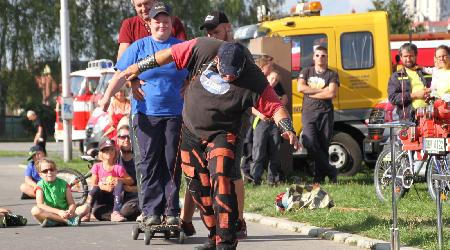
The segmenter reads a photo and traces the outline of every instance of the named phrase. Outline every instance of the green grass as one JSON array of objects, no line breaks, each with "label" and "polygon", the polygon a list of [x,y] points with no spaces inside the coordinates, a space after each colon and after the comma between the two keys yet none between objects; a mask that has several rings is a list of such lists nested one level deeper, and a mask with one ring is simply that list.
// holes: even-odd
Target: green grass
[{"label": "green grass", "polygon": [[[304,222],[320,227],[331,228],[341,231],[352,233],[386,241],[390,241],[391,216],[392,212],[390,203],[381,203],[376,197],[373,182],[373,176],[370,171],[352,177],[340,177],[338,185],[327,184],[322,186],[331,196],[335,203],[335,207],[329,209],[290,211],[283,214],[276,211],[274,201],[277,194],[286,190],[288,183],[275,187],[264,185],[257,187],[246,184],[245,211],[263,214],[269,216],[286,218],[293,221]],[[398,224],[400,232],[401,244],[410,246],[414,246],[426,249],[437,249],[436,207],[434,202],[429,197],[424,182],[416,185],[417,193],[413,188],[398,203]],[[443,205],[444,240],[444,249],[450,249],[450,227],[450,211],[447,204]]]},{"label": "green grass", "polygon": [[56,164],[58,169],[67,168],[75,169],[76,170],[83,174],[89,171],[88,162],[84,161],[83,160],[79,158],[75,158],[72,160],[66,163],[64,161],[60,156],[54,156],[50,155],[50,158],[54,160]]},{"label": "green grass", "polygon": [[0,151],[0,157],[22,157],[26,159],[28,156],[27,152],[8,151]]},{"label": "green grass", "polygon": [[[53,160],[54,160],[56,164],[59,169],[65,168],[69,168],[77,170],[82,173],[89,171],[88,165],[89,164],[78,157],[73,157],[73,160],[72,160],[67,163],[66,164],[61,156],[61,155],[54,153],[50,153],[48,157]],[[23,158],[23,160],[22,164],[27,164],[28,153],[27,152],[7,151],[0,151],[0,157],[19,157]]]}]

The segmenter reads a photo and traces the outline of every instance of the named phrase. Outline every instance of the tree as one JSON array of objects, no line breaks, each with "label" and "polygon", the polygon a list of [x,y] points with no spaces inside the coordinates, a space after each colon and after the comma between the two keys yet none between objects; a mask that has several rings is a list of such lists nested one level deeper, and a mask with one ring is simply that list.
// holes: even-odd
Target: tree
[{"label": "tree", "polygon": [[[31,103],[40,103],[30,95],[25,95],[21,92],[24,87],[33,87],[35,74],[39,74],[45,64],[50,64],[52,71],[52,76],[58,83],[60,78],[59,48],[60,44],[60,0],[48,0],[44,1],[28,0],[0,0],[0,27],[1,31],[0,36],[0,121],[6,103],[11,108],[20,108]],[[135,14],[133,7],[128,0],[124,1],[110,0],[68,0],[70,21],[70,38],[72,69],[80,65],[81,58],[87,60],[105,58],[114,59],[117,52],[117,36],[122,20]],[[275,14],[285,0],[168,0],[164,2],[173,7],[173,14],[179,16],[186,27],[189,38],[205,35],[199,29],[207,13],[214,9],[224,10],[235,27],[252,23],[256,23],[256,5],[264,4]]]},{"label": "tree", "polygon": [[370,9],[369,11],[384,11],[388,12],[390,27],[390,32],[393,34],[405,34],[410,32],[411,26],[413,22],[412,16],[406,12],[405,3],[404,1],[396,0],[373,0],[374,9]]}]

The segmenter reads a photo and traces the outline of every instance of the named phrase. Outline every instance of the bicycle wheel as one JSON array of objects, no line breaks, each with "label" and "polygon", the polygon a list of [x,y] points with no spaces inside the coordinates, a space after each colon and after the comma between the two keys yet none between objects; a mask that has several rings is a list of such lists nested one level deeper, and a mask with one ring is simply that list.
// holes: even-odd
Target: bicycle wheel
[{"label": "bicycle wheel", "polygon": [[59,171],[58,169],[57,177],[62,179],[64,180],[70,185],[72,194],[75,202],[77,206],[80,206],[84,204],[87,198],[88,194],[88,185],[85,178],[84,177],[81,173],[73,169],[60,169]]},{"label": "bicycle wheel", "polygon": [[[391,147],[386,145],[379,155],[375,165],[374,174],[374,182],[376,194],[378,199],[383,202],[391,201],[392,193],[392,182],[391,159]],[[397,199],[403,197],[408,189],[404,187],[402,182],[404,173],[403,169],[409,168],[409,161],[408,156],[406,152],[401,152],[399,147],[395,147],[396,158],[397,172],[396,176],[397,176],[395,183],[396,187],[395,190]]]},{"label": "bicycle wheel", "polygon": [[[448,164],[448,158],[445,156],[431,156],[431,160],[427,166],[427,174],[426,176],[428,193],[435,202],[436,199],[435,184],[437,181],[432,178],[432,174],[445,174],[450,175],[450,170]],[[443,191],[441,195],[442,202],[449,202],[450,186],[450,181],[442,181],[442,186],[441,187]]]}]

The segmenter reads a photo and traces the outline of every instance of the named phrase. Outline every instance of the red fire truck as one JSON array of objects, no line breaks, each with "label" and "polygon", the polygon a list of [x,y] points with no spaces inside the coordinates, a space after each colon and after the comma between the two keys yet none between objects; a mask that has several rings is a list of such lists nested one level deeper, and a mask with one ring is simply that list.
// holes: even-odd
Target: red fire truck
[{"label": "red fire truck", "polygon": [[[95,108],[97,102],[101,97],[106,89],[108,82],[114,74],[113,63],[111,60],[105,59],[101,59],[88,62],[88,66],[86,69],[73,72],[70,75],[70,91],[73,98],[73,106],[72,135],[72,141],[80,141],[80,148],[82,151],[83,141],[86,137],[86,127],[92,112]],[[56,107],[55,140],[58,141],[63,141],[63,125],[61,115],[62,96],[58,96]]]},{"label": "red fire truck", "polygon": [[[422,34],[413,34],[411,37],[411,42],[417,46],[418,50],[417,64],[426,67],[434,67],[434,63],[433,59],[435,50],[439,45],[445,45],[450,46],[450,34],[446,33],[424,33]],[[390,36],[391,58],[394,66],[396,64],[395,60],[395,56],[398,55],[398,50],[403,43],[408,43],[410,39],[409,35],[405,34],[395,34]]]}]

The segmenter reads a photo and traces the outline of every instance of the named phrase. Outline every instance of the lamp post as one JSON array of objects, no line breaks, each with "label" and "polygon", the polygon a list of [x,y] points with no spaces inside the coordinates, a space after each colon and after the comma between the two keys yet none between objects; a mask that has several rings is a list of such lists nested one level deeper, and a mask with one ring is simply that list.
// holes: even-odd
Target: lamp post
[{"label": "lamp post", "polygon": [[[61,40],[61,46],[60,50],[61,60],[61,67],[62,89],[62,93],[63,99],[67,100],[70,96],[69,76],[70,70],[70,52],[69,25],[68,0],[61,0],[60,20]],[[64,140],[63,144],[64,160],[66,163],[72,159],[72,117],[63,117]],[[63,100],[63,113],[66,109],[66,104]],[[69,104],[68,109],[72,109]]]}]

